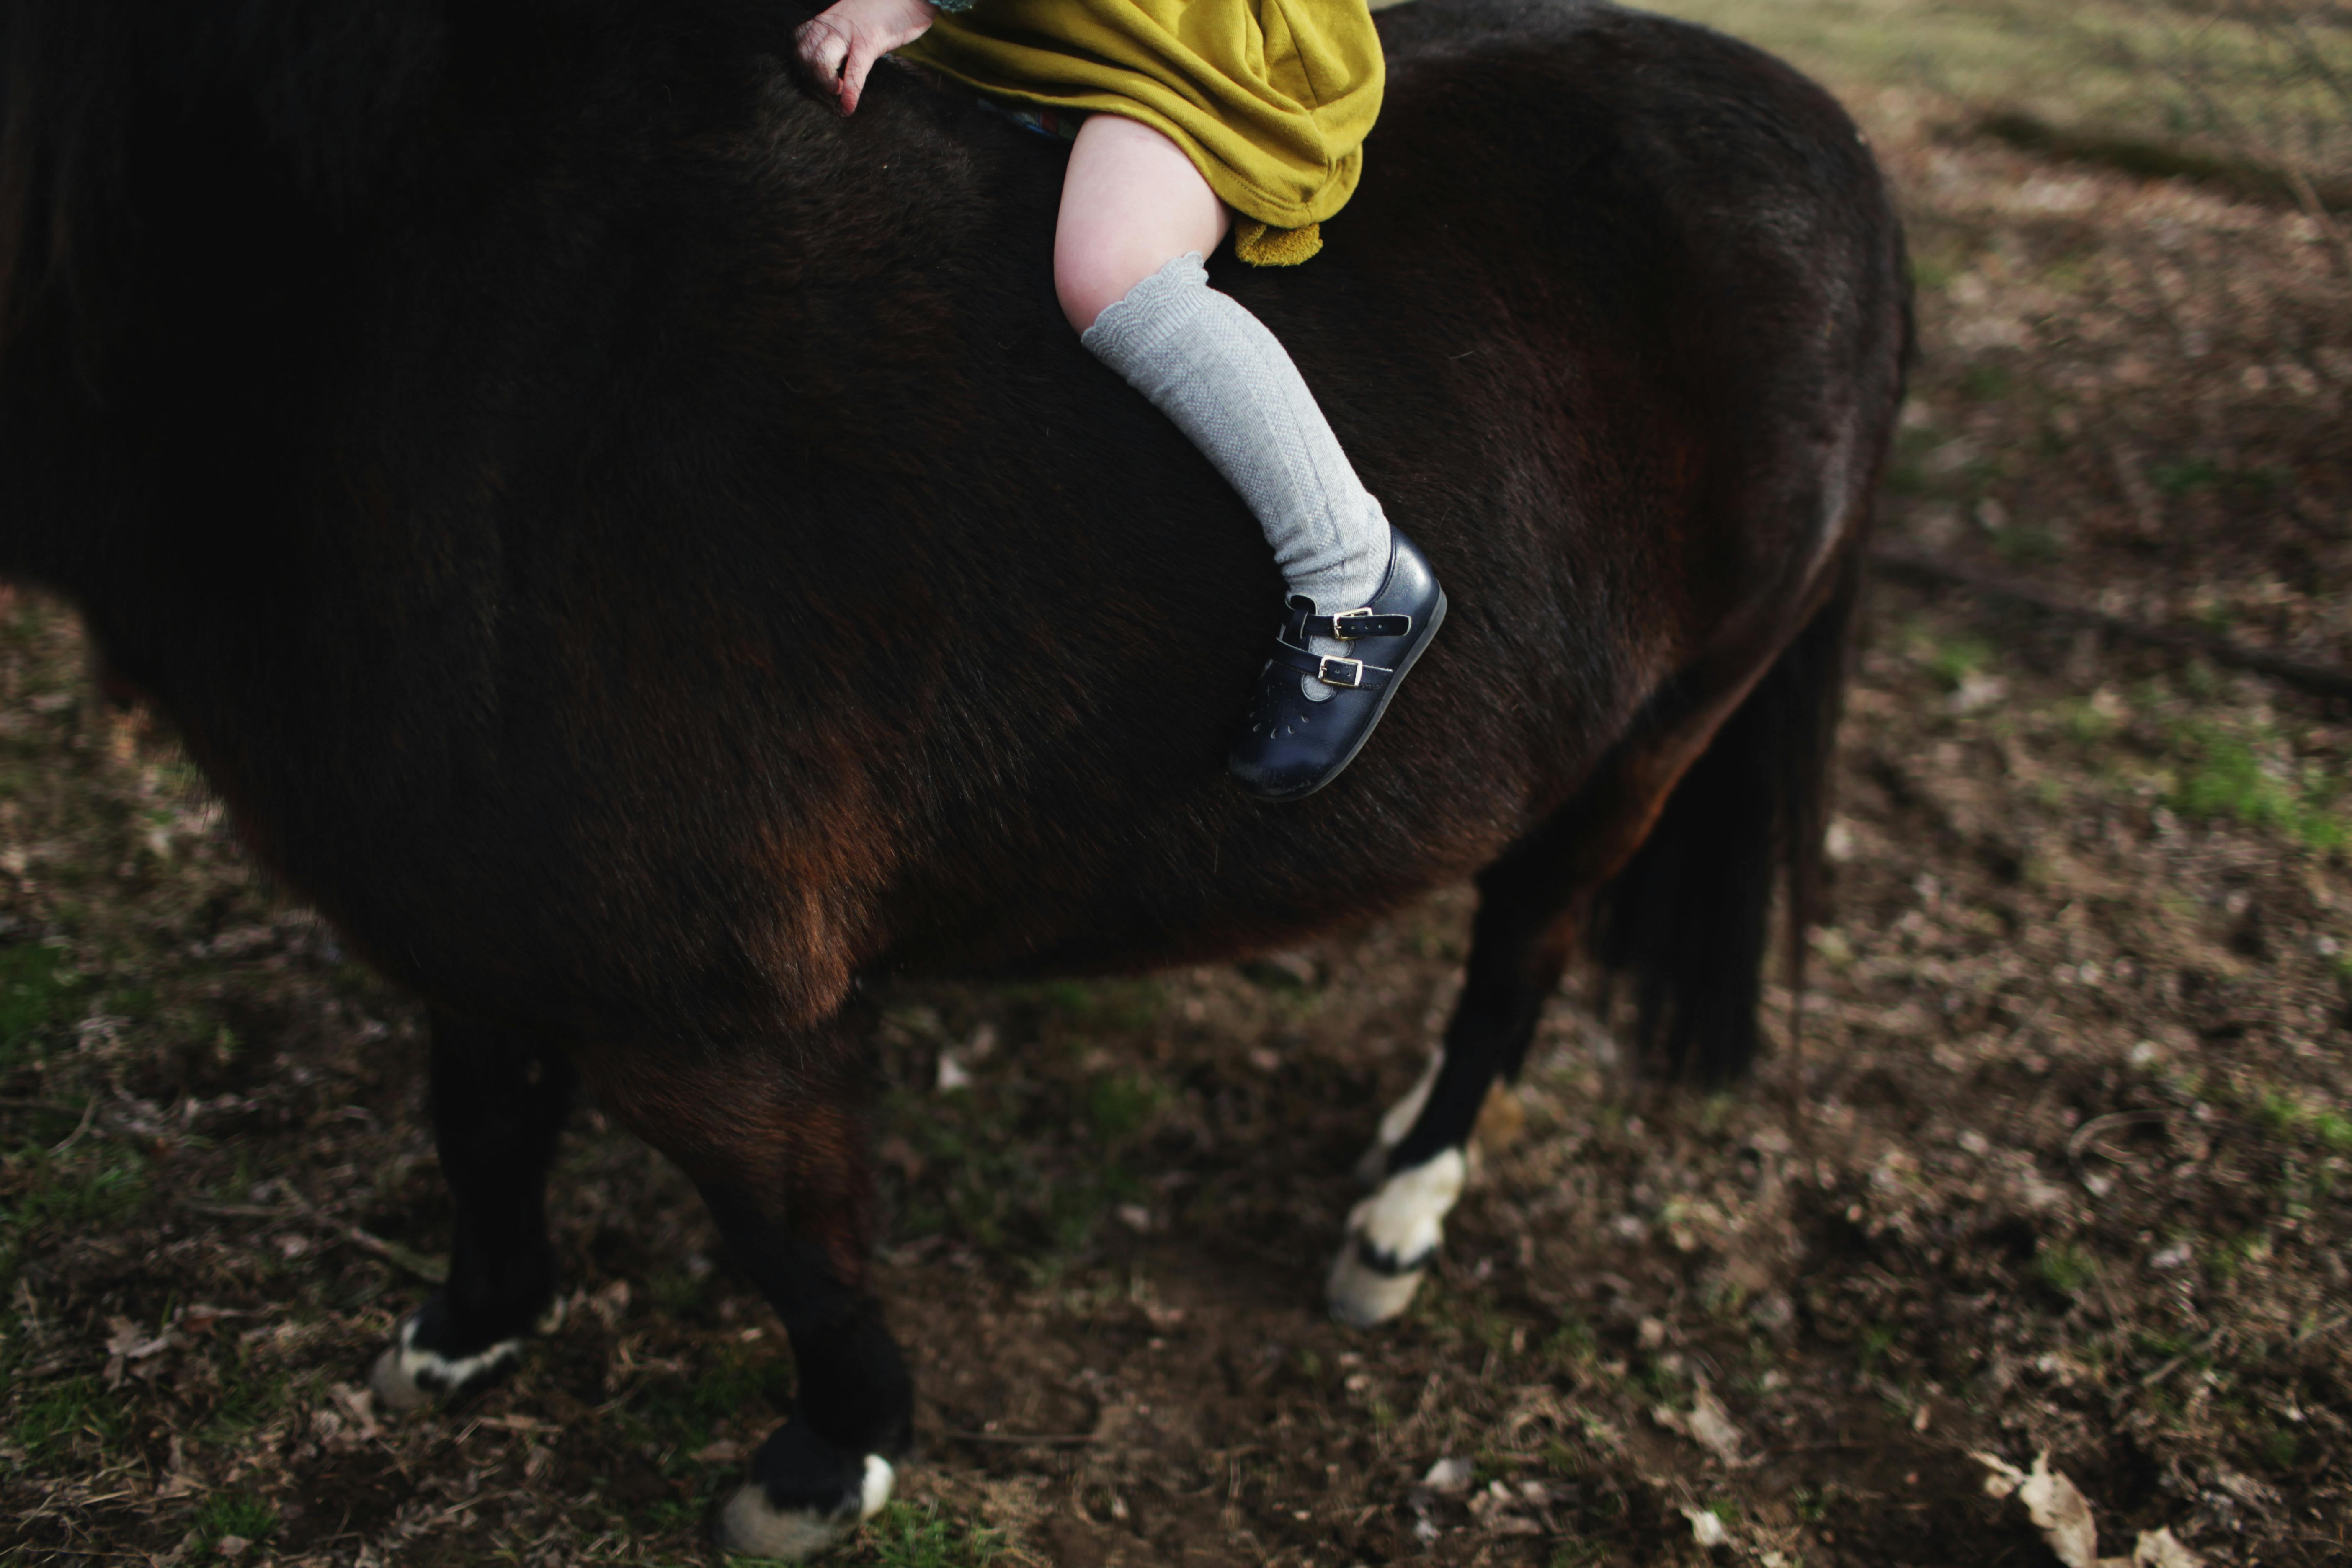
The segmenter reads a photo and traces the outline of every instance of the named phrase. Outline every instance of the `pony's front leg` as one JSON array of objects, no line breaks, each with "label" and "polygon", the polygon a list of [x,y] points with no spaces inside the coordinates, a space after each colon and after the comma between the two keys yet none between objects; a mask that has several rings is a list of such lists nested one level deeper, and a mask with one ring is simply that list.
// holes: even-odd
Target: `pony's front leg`
[{"label": "pony's front leg", "polygon": [[370,1380],[380,1401],[392,1410],[407,1410],[487,1386],[512,1367],[527,1335],[552,1301],[556,1266],[545,1219],[545,1180],[573,1093],[575,1074],[563,1052],[551,1044],[436,1012],[431,1022],[431,1112],[441,1166],[455,1205],[455,1230],[448,1281],[400,1325],[394,1344],[378,1360]]},{"label": "pony's front leg", "polygon": [[793,1410],[754,1455],[750,1480],[721,1508],[713,1530],[725,1551],[794,1560],[831,1545],[883,1506],[912,1436],[912,1382],[866,1282],[874,1211],[863,1114],[866,1068],[856,1036],[840,1021],[804,1037],[660,1054],[617,1049],[593,1053],[583,1062],[603,1106],[673,1159],[697,1184],[739,1267],[764,1293],[786,1326],[799,1381]]}]

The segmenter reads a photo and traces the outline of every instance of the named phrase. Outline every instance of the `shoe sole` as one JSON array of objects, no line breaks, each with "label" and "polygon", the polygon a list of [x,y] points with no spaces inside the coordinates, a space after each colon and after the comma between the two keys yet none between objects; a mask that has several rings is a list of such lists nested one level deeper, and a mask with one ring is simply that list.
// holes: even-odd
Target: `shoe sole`
[{"label": "shoe sole", "polygon": [[1449,601],[1441,586],[1427,632],[1381,692],[1371,721],[1343,758],[1315,785],[1296,795],[1281,796],[1261,796],[1273,804],[1290,804],[1311,797],[1344,773],[1370,739],[1412,669],[1431,646],[1446,616]]}]

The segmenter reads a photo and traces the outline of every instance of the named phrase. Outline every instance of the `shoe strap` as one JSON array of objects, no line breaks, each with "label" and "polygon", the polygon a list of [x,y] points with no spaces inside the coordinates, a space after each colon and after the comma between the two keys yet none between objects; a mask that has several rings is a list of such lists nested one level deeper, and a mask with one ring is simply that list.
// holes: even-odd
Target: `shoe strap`
[{"label": "shoe strap", "polygon": [[1400,614],[1376,614],[1368,606],[1328,616],[1309,616],[1303,618],[1302,636],[1332,637],[1340,640],[1410,636],[1413,627],[1413,617]]},{"label": "shoe strap", "polygon": [[1319,656],[1277,638],[1273,659],[1336,689],[1376,691],[1384,687],[1396,672],[1391,668],[1370,665],[1360,659]]}]

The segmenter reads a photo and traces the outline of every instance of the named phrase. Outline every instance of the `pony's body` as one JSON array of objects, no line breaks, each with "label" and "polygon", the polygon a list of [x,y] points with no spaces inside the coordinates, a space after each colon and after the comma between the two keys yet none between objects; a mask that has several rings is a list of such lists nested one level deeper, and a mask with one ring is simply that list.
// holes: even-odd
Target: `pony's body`
[{"label": "pony's body", "polygon": [[[1361,191],[1304,268],[1213,270],[1292,350],[1373,493],[1431,555],[1456,605],[1432,655],[1342,783],[1298,807],[1267,808],[1231,787],[1221,761],[1280,599],[1255,523],[1183,437],[1079,348],[1054,303],[1048,258],[1061,152],[887,68],[854,121],[839,121],[783,86],[793,16],[740,5],[316,6],[294,23],[266,4],[141,32],[63,0],[11,17],[0,238],[0,571],[52,583],[81,605],[111,671],[176,722],[259,854],[436,1008],[436,1098],[512,1056],[578,1064],[614,1110],[686,1164],[793,1329],[800,1353],[856,1316],[867,1218],[854,1122],[861,1049],[846,1005],[861,975],[1128,968],[1230,953],[1364,917],[1437,882],[1483,871],[1482,950],[1412,1169],[1459,1141],[1455,1101],[1510,1068],[1596,890],[1622,873],[1696,758],[1665,846],[1620,884],[1614,959],[1635,970],[1676,1051],[1716,1071],[1745,1058],[1774,835],[1794,824],[1801,864],[1853,567],[1900,385],[1899,240],[1870,160],[1835,106],[1782,66],[1706,33],[1594,5],[1436,0],[1382,16],[1391,79]],[[459,1276],[431,1338],[454,1364],[545,1281],[467,1283],[467,1205],[499,1210],[528,1252],[537,1173],[469,1178],[446,1106],[442,1146],[460,1198]],[[898,1434],[814,1409],[801,1422],[853,1456]],[[760,1472],[778,1509],[796,1499],[800,1459]],[[839,1397],[891,1404],[887,1368]]]}]

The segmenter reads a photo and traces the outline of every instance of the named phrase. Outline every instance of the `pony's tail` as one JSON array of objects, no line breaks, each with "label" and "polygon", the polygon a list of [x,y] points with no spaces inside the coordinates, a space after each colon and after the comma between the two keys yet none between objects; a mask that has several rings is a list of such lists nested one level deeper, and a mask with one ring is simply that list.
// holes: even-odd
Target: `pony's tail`
[{"label": "pony's tail", "polygon": [[1672,1074],[1716,1083],[1745,1071],[1759,1049],[1758,1008],[1771,897],[1783,874],[1787,882],[1786,965],[1792,996],[1802,996],[1808,933],[1819,915],[1832,756],[1862,580],[1863,552],[1857,540],[1845,551],[1832,594],[1777,659],[1683,776],[1643,846],[1597,900],[1593,950],[1611,978],[1629,983],[1637,1006],[1636,1037],[1645,1057]]}]

